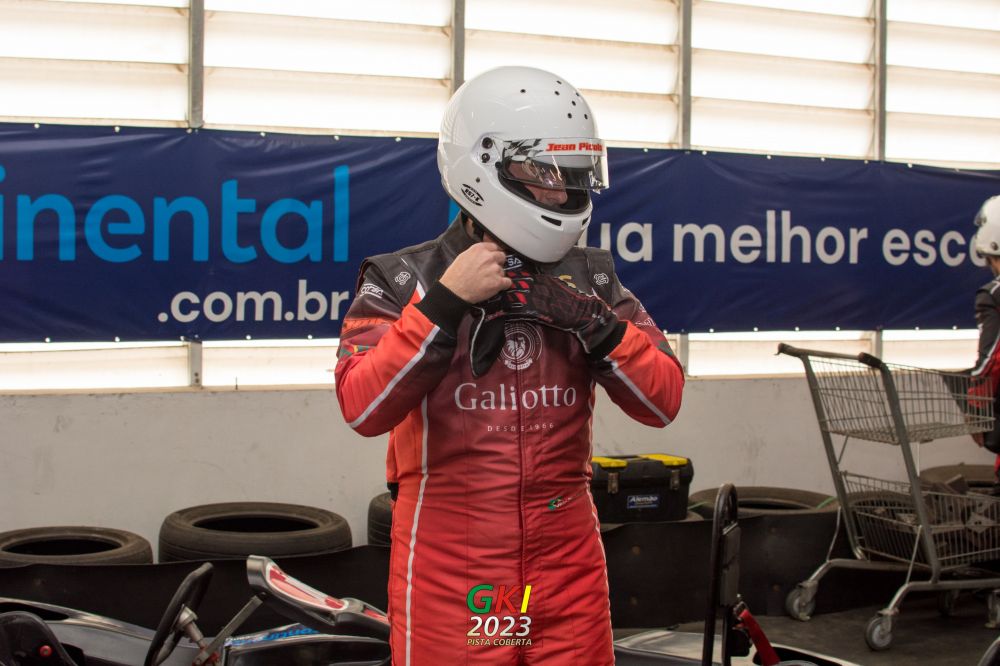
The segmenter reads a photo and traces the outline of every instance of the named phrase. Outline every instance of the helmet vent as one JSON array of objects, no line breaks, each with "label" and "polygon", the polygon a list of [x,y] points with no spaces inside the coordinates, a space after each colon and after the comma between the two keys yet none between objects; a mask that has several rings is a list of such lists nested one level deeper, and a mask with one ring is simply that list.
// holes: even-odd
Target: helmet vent
[{"label": "helmet vent", "polygon": [[553,218],[543,215],[539,216],[547,222],[555,226],[560,227],[562,226],[562,221],[558,219]]}]

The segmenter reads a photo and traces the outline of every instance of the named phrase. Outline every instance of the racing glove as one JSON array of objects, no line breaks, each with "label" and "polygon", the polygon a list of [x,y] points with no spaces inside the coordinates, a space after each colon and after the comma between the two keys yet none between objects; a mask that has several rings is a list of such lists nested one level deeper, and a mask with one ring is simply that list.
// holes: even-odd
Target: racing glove
[{"label": "racing glove", "polygon": [[[505,306],[506,292],[501,292],[493,297],[473,306],[475,312],[473,325],[470,334],[470,360],[474,377],[478,378],[487,373],[499,355],[505,341],[505,324],[507,320]],[[513,281],[523,272],[520,268],[506,268],[505,275]]]},{"label": "racing glove", "polygon": [[536,274],[520,271],[509,275],[513,282],[512,287],[503,293],[504,309],[510,319],[525,319],[537,321],[544,325],[571,333],[580,341],[586,354],[593,359],[602,358],[618,345],[624,335],[626,326],[603,300],[595,294],[586,294],[567,280],[544,274]]}]

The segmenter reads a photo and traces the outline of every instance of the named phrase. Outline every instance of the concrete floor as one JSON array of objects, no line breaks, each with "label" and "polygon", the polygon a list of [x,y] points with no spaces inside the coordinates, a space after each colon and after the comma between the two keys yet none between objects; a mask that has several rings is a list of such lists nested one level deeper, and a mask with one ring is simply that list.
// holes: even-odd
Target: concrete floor
[{"label": "concrete floor", "polygon": [[987,617],[985,601],[967,595],[960,598],[953,616],[945,618],[938,612],[936,600],[928,595],[905,602],[893,628],[893,642],[888,650],[876,652],[869,649],[864,638],[865,628],[880,608],[875,606],[816,616],[806,624],[786,617],[757,618],[771,640],[801,646],[868,666],[913,666],[917,665],[950,666],[975,666],[1000,631],[984,627]]},{"label": "concrete floor", "polygon": [[[848,660],[866,666],[976,666],[993,640],[1000,636],[1000,631],[986,628],[987,610],[984,598],[964,592],[956,604],[954,615],[946,618],[939,614],[935,595],[913,595],[905,601],[893,629],[893,642],[888,650],[877,652],[870,650],[865,642],[864,633],[868,622],[879,610],[878,605],[840,612],[816,615],[806,623],[781,616],[756,617],[770,641],[807,649]],[[682,624],[680,629],[688,631],[702,631],[699,623]]]}]

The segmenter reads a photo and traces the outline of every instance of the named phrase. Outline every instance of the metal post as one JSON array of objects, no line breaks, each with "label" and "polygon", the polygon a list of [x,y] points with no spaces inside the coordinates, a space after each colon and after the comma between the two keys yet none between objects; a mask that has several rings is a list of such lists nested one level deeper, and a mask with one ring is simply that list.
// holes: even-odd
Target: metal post
[{"label": "metal post", "polygon": [[693,0],[679,0],[678,63],[679,67],[677,91],[678,107],[678,141],[682,149],[689,149],[691,145],[691,113],[692,39],[692,22]]},{"label": "metal post", "polygon": [[452,11],[451,58],[451,90],[453,94],[464,82],[465,38],[465,0],[453,0]]},{"label": "metal post", "polygon": [[205,19],[204,0],[190,0],[189,9],[189,46],[188,69],[188,126],[195,129],[200,128],[204,125],[203,111],[204,107],[204,53]]},{"label": "metal post", "polygon": [[887,0],[875,0],[874,4],[874,111],[875,115],[874,142],[875,160],[884,161],[886,156],[886,117],[887,65]]},{"label": "metal post", "polygon": [[871,340],[871,355],[879,359],[882,359],[883,353],[883,330],[880,328],[870,332]]},{"label": "metal post", "polygon": [[203,384],[203,356],[202,341],[195,339],[185,339],[188,352],[188,366],[189,386],[194,387],[201,388]]},{"label": "metal post", "polygon": [[683,332],[678,335],[678,349],[676,350],[677,358],[685,374],[689,374],[689,350],[690,352],[689,333]]}]

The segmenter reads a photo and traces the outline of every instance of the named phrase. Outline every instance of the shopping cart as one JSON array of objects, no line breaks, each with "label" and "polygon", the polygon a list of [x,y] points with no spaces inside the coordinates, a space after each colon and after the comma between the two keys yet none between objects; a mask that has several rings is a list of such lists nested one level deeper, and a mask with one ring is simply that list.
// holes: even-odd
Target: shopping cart
[{"label": "shopping cart", "polygon": [[[941,484],[932,485],[920,481],[911,445],[940,438],[992,431],[994,422],[992,388],[966,375],[888,364],[869,354],[852,355],[802,349],[780,343],[777,351],[802,360],[854,559],[830,558],[786,596],[786,611],[792,617],[806,622],[813,612],[819,580],[833,568],[906,572],[905,583],[898,589],[891,602],[868,623],[864,635],[871,650],[885,650],[891,645],[893,625],[904,597],[911,591],[939,591],[939,608],[945,616],[951,613],[960,589],[989,589],[989,626],[1000,627],[1000,576],[974,568],[974,563],[1000,559],[1000,498],[980,493],[970,493]],[[905,466],[906,482],[880,479],[842,470],[841,463],[850,438],[897,445]],[[833,434],[844,437],[839,453],[834,449]],[[911,580],[915,571],[930,574],[926,580]]]}]

